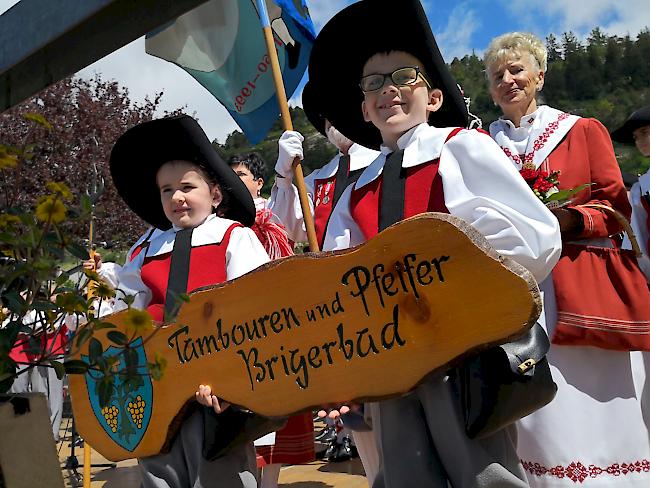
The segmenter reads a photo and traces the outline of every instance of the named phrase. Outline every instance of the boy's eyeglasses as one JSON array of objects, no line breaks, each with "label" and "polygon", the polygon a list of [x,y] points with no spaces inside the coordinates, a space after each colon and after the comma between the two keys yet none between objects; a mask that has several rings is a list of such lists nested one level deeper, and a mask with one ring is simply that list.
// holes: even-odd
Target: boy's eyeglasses
[{"label": "boy's eyeglasses", "polygon": [[416,67],[408,67],[400,68],[388,74],[372,74],[362,77],[360,81],[360,87],[363,92],[366,93],[377,91],[383,87],[387,78],[390,78],[395,86],[402,86],[415,84],[420,78],[424,81],[428,88],[432,88],[429,83],[421,72],[419,67],[415,66]]}]

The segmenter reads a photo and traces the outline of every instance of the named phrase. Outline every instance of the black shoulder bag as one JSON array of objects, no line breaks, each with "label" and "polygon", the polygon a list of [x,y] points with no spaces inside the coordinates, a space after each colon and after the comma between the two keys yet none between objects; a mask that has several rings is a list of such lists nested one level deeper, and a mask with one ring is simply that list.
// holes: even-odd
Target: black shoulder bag
[{"label": "black shoulder bag", "polygon": [[[519,338],[521,339],[488,349],[465,360],[455,371],[459,396],[467,435],[471,438],[479,438],[488,436],[526,416],[547,404],[555,397],[557,387],[552,378],[546,355],[550,347],[549,338],[541,325],[537,323]],[[379,231],[403,219],[403,213],[405,182],[405,173],[402,167],[403,150],[392,154],[385,163],[383,174],[381,205],[379,212]]]}]

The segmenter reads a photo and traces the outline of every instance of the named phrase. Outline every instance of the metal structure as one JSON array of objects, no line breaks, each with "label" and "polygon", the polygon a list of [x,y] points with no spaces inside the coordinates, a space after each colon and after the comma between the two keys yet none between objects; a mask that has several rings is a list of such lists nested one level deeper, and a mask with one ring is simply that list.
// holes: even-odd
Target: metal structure
[{"label": "metal structure", "polygon": [[33,95],[48,86],[74,73],[147,33],[205,2],[206,0],[22,0],[0,16],[0,112]]}]

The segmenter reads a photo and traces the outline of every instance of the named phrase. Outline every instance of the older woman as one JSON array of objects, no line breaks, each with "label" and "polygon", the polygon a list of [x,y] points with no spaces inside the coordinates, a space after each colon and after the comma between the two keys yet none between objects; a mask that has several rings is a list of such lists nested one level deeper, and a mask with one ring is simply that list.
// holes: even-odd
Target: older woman
[{"label": "older woman", "polygon": [[[569,189],[591,183],[590,187],[577,194],[571,205],[552,210],[560,224],[565,250],[551,277],[540,284],[545,300],[544,314],[547,330],[554,343],[547,357],[559,389],[555,401],[519,422],[518,451],[532,486],[552,487],[571,486],[650,486],[650,445],[647,427],[642,414],[640,395],[635,387],[629,352],[585,345],[558,345],[557,331],[570,320],[560,306],[562,298],[569,294],[575,296],[589,284],[582,274],[571,272],[572,261],[564,252],[575,243],[611,247],[612,241],[609,237],[621,232],[620,223],[609,213],[587,205],[595,203],[615,208],[629,219],[630,209],[621,175],[607,130],[597,120],[578,117],[538,103],[536,97],[542,89],[547,65],[546,49],[540,40],[531,34],[510,33],[493,39],[484,56],[491,97],[504,113],[502,117],[490,125],[490,133],[519,170],[559,171],[559,189]],[[594,297],[582,296],[579,306],[588,311]],[[585,325],[573,321],[570,325],[580,328]]]}]

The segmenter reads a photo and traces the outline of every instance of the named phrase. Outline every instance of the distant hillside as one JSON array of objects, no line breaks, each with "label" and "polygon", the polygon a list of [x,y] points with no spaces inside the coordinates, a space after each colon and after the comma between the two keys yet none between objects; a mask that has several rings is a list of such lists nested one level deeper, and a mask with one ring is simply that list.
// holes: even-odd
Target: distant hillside
[{"label": "distant hillside", "polygon": [[[650,31],[646,28],[634,39],[629,37],[607,36],[596,27],[583,45],[572,32],[563,33],[561,40],[550,34],[546,40],[549,57],[549,64],[543,92],[544,102],[551,106],[577,115],[598,118],[610,131],[619,126],[633,110],[650,104]],[[460,59],[454,58],[450,65],[450,69],[467,96],[471,97],[471,111],[482,119],[485,128],[500,115],[500,111],[493,103],[488,92],[482,60],[473,53]],[[279,120],[265,140],[256,146],[251,146],[240,131],[231,132],[224,144],[213,143],[223,157],[251,151],[259,151],[267,163],[268,169],[265,188],[267,194],[272,183],[273,167],[277,158],[277,141],[282,133],[282,127]],[[336,152],[333,146],[310,125],[301,108],[295,108],[290,110],[294,127],[306,137],[304,168],[305,175],[328,162]],[[643,158],[635,148],[614,144],[621,170],[633,173],[641,173],[650,169],[650,158]]]}]

